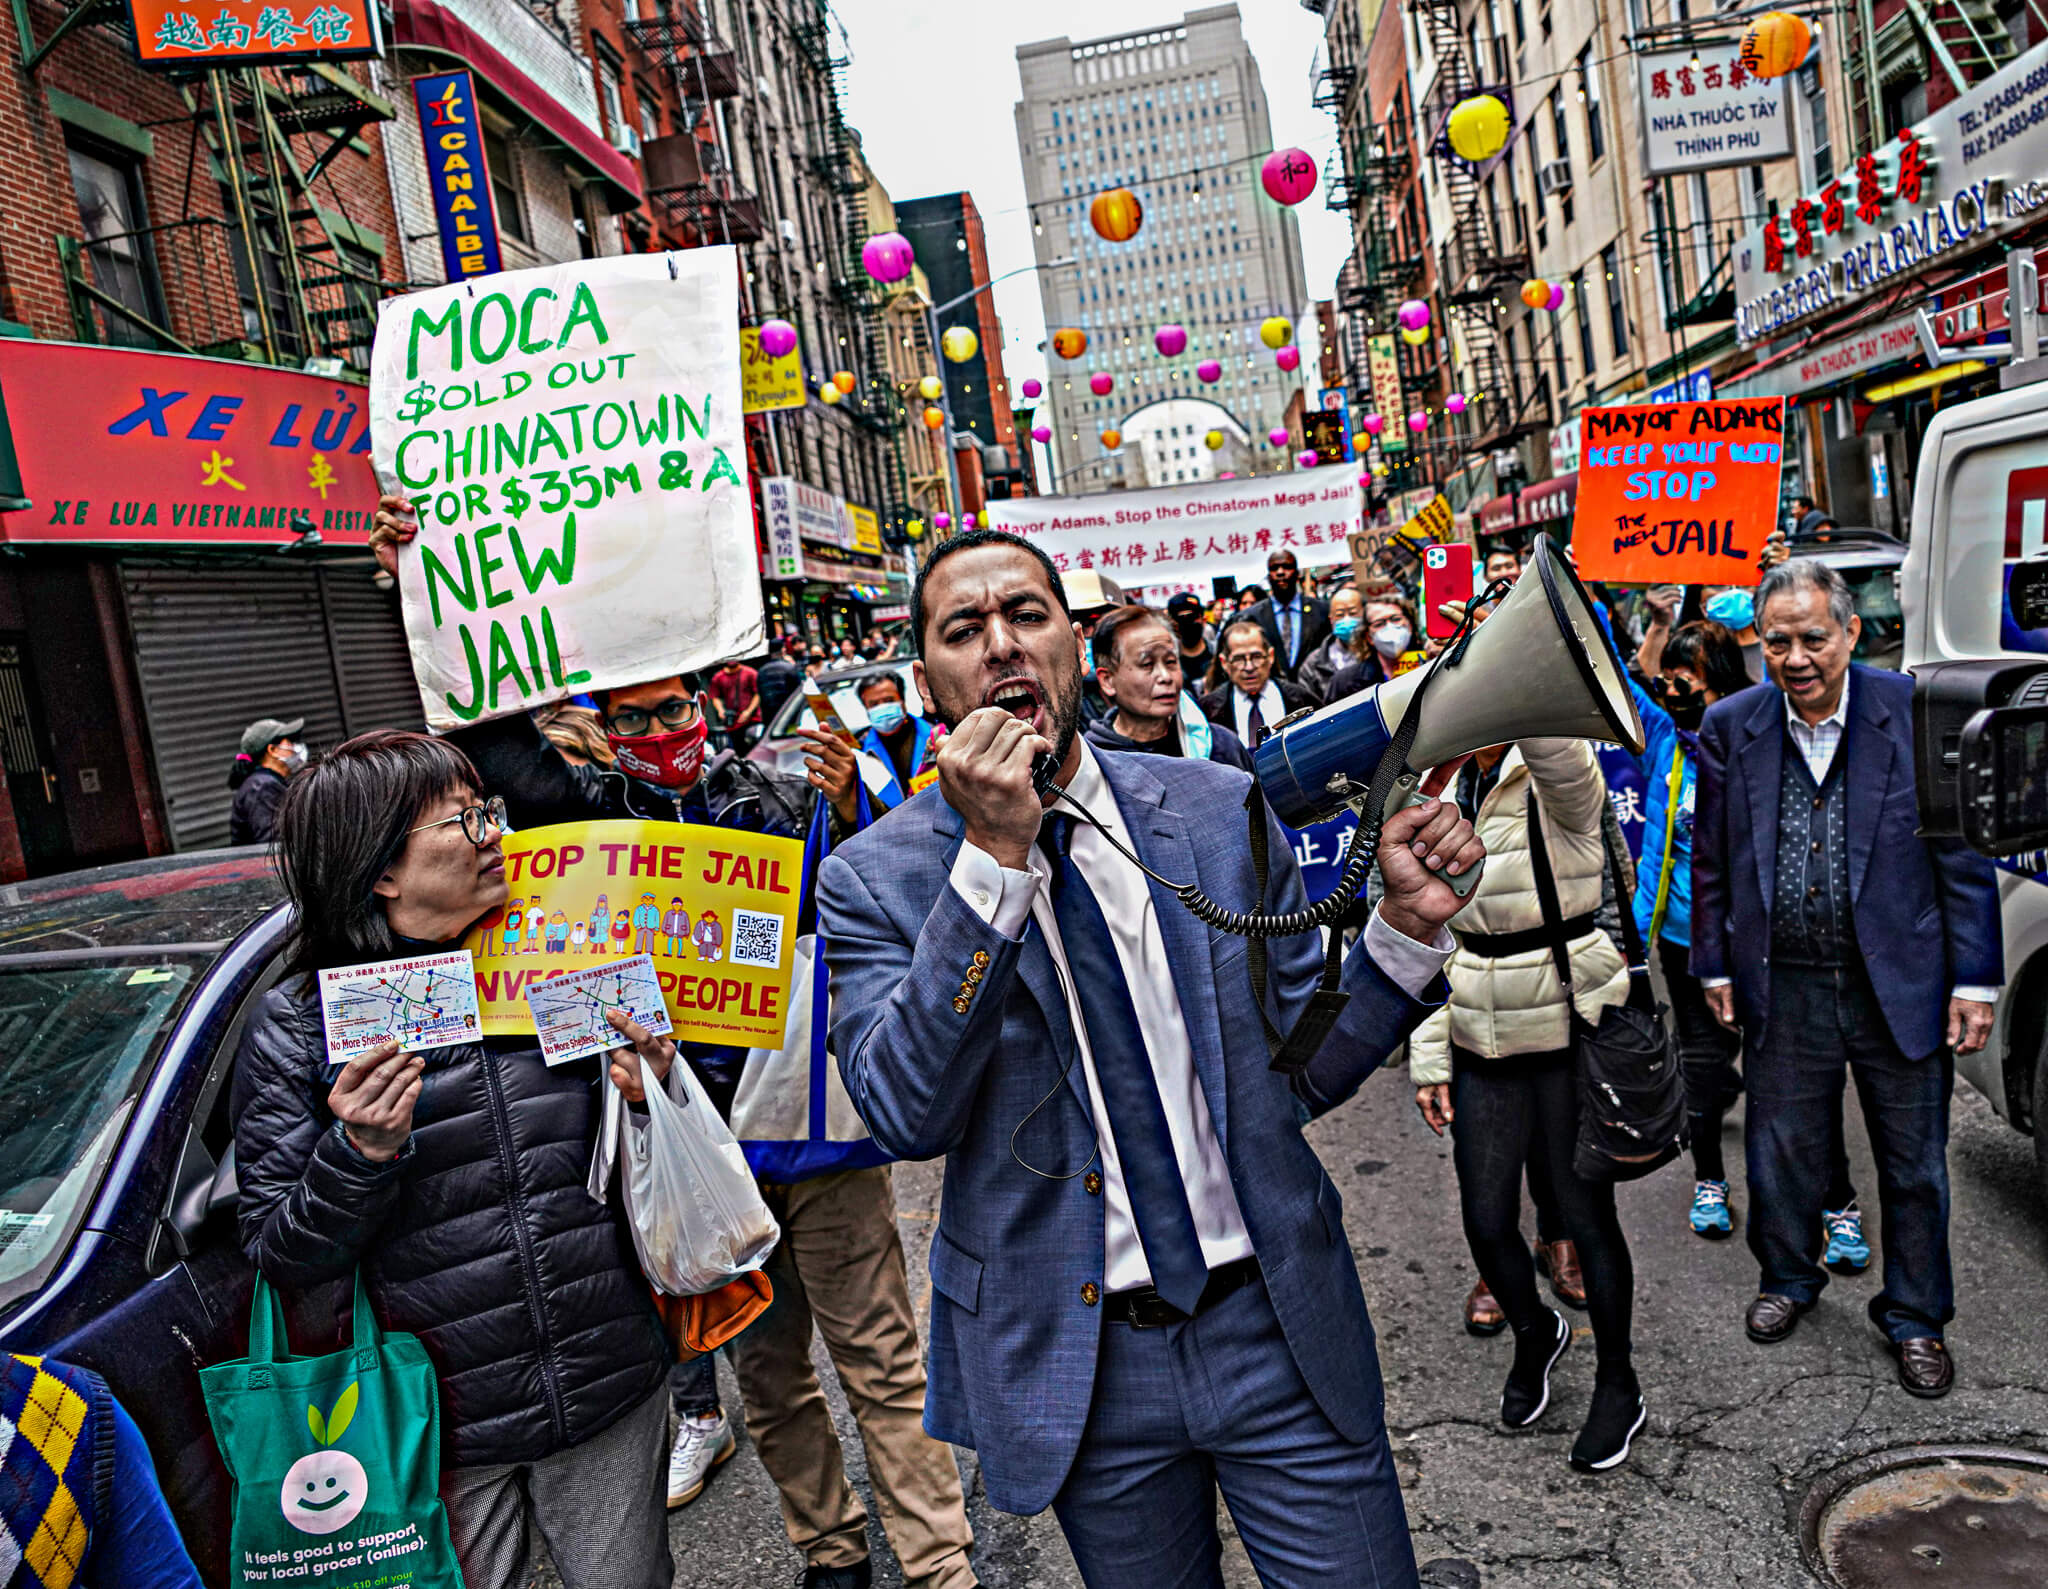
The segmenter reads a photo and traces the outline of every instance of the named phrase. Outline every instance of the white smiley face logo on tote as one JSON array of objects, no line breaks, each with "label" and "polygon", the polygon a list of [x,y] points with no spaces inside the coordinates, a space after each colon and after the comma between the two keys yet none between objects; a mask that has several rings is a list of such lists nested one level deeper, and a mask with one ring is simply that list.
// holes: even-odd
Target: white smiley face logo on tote
[{"label": "white smiley face logo on tote", "polygon": [[368,1498],[368,1478],[358,1459],[333,1447],[352,1420],[358,1401],[358,1383],[352,1382],[341,1393],[330,1413],[323,1418],[318,1405],[308,1404],[306,1420],[320,1448],[298,1459],[287,1472],[280,1487],[280,1507],[286,1521],[297,1530],[319,1536],[337,1531],[358,1517]]}]

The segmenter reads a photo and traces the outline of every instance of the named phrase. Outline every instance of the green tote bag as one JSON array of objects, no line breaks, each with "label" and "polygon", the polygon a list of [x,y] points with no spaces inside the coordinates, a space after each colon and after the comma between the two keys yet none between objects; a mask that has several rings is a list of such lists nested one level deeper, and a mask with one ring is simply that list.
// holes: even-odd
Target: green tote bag
[{"label": "green tote bag", "polygon": [[234,1486],[229,1582],[232,1589],[261,1585],[304,1585],[327,1589],[463,1589],[439,1493],[438,1381],[418,1338],[380,1330],[358,1272],[355,1281],[352,1345],[322,1358],[291,1356],[279,1301],[260,1273],[255,1282],[248,1358],[201,1369],[199,1378],[218,1445]]}]

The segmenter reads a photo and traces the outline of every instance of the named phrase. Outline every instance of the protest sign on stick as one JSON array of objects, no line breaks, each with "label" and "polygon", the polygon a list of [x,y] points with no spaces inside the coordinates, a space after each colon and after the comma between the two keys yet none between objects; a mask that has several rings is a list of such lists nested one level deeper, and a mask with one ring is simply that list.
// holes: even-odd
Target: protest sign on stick
[{"label": "protest sign on stick", "polygon": [[503,716],[578,693],[668,676],[762,649],[763,612],[743,438],[736,269],[731,247],[623,256],[507,273],[386,300],[378,317],[370,396],[373,464],[383,488],[414,500],[421,532],[399,555],[403,616],[428,724],[438,730]]},{"label": "protest sign on stick", "polygon": [[1777,518],[1783,435],[1783,404],[1772,401],[1714,401],[1593,408],[1581,413],[1581,455],[1571,542],[1582,577],[1631,583],[1755,585],[1760,577],[1759,556]]}]

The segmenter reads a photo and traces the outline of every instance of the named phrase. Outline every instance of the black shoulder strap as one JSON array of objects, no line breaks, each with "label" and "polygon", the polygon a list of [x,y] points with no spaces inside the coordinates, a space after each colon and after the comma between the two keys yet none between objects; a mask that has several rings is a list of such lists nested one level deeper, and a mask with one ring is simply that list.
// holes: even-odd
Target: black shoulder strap
[{"label": "black shoulder strap", "polygon": [[1548,857],[1541,819],[1541,810],[1533,785],[1526,795],[1526,819],[1533,877],[1557,975],[1568,996],[1572,993],[1572,980],[1568,947],[1555,880]]},{"label": "black shoulder strap", "polygon": [[1633,974],[1647,971],[1646,949],[1635,918],[1633,896],[1617,829],[1603,824],[1603,846],[1614,893],[1629,970]]}]

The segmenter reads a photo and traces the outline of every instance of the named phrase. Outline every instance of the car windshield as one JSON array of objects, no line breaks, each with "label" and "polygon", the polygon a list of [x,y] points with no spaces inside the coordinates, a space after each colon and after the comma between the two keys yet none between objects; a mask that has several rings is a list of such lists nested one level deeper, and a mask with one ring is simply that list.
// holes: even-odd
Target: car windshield
[{"label": "car windshield", "polygon": [[62,955],[0,959],[0,1308],[41,1284],[85,1208],[151,1069],[157,1048],[211,955],[139,950],[78,960]]},{"label": "car windshield", "polygon": [[[814,682],[821,687],[848,725],[857,731],[865,729],[867,719],[859,701],[859,688],[884,673],[897,677],[903,689],[907,708],[919,715],[923,708],[914,688],[910,662],[906,660],[894,667],[837,674],[827,670]],[[771,739],[793,736],[799,730],[818,726],[806,704],[800,688],[781,705],[765,736]]]}]

